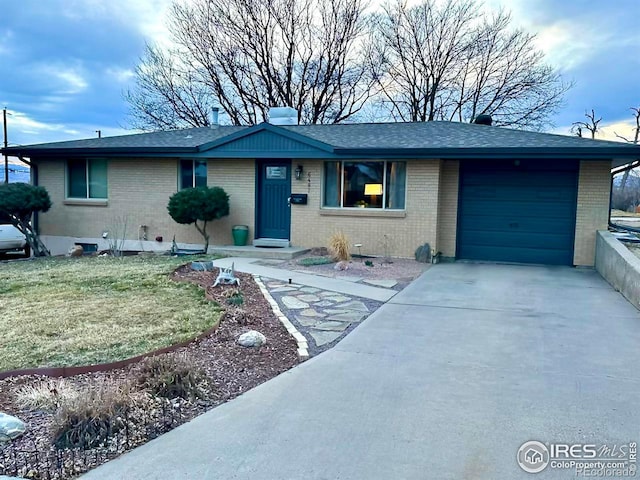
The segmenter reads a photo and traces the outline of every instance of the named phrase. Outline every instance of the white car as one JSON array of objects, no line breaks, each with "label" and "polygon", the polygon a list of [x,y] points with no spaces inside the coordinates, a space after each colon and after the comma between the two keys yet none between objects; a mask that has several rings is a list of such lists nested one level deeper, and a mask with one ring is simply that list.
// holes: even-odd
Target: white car
[{"label": "white car", "polygon": [[19,251],[24,250],[26,256],[30,256],[30,249],[23,234],[16,228],[12,225],[8,224],[0,224],[0,253]]}]

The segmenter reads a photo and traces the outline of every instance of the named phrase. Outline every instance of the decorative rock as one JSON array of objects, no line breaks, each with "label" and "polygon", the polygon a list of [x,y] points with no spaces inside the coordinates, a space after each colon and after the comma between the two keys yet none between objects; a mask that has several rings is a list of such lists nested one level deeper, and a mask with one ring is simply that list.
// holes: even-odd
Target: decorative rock
[{"label": "decorative rock", "polygon": [[296,296],[298,299],[305,302],[316,302],[320,300],[321,299],[317,296],[312,294],[304,294]]},{"label": "decorative rock", "polygon": [[369,310],[366,305],[362,302],[357,300],[353,300],[353,301],[341,304],[336,306],[337,309],[346,309],[359,311],[364,312],[369,312]]},{"label": "decorative rock", "polygon": [[72,257],[79,257],[83,256],[84,251],[82,246],[78,245],[73,245],[68,252],[68,255]]},{"label": "decorative rock", "polygon": [[327,300],[339,303],[341,302],[345,302],[350,300],[350,298],[348,297],[337,294],[333,291],[331,296],[324,297],[326,301]]},{"label": "decorative rock", "polygon": [[292,296],[285,296],[281,298],[286,308],[291,309],[304,309],[309,308],[309,304],[302,301]]},{"label": "decorative rock", "polygon": [[415,252],[415,257],[416,261],[423,263],[431,263],[431,249],[430,244],[426,243],[423,245],[418,247]]},{"label": "decorative rock", "polygon": [[322,318],[326,316],[326,314],[319,313],[319,312],[311,308],[307,309],[305,309],[300,312],[302,316],[309,317],[313,317]]},{"label": "decorative rock", "polygon": [[316,303],[314,303],[314,306],[319,307],[329,307],[334,305],[334,302],[328,300],[324,300]]},{"label": "decorative rock", "polygon": [[317,324],[319,320],[317,318],[298,316],[296,316],[296,319],[299,324],[305,327],[313,327]]},{"label": "decorative rock", "polygon": [[346,261],[339,261],[341,262],[337,262],[334,266],[334,269],[339,271],[343,271],[348,269],[349,267],[349,263]]},{"label": "decorative rock", "polygon": [[367,317],[367,315],[361,312],[354,311],[344,312],[346,313],[335,314],[329,317],[328,316],[328,320],[333,320],[343,322],[359,322],[363,319]]},{"label": "decorative rock", "polygon": [[320,289],[312,287],[304,287],[299,290],[302,292],[309,293],[311,294],[316,293],[320,291]]},{"label": "decorative rock", "polygon": [[313,330],[308,332],[312,337],[318,347],[324,345],[333,341],[342,335],[343,332],[329,331],[323,331],[319,330],[313,331]]},{"label": "decorative rock", "polygon": [[313,328],[317,330],[330,331],[337,331],[341,332],[348,328],[350,324],[346,322],[334,321],[327,321],[325,322],[318,322]]},{"label": "decorative rock", "polygon": [[214,267],[213,265],[213,261],[193,261],[195,262],[191,262],[191,269],[195,271],[212,271]]},{"label": "decorative rock", "polygon": [[238,344],[244,347],[260,347],[266,343],[266,337],[261,333],[255,330],[251,330],[239,336],[238,340]]},{"label": "decorative rock", "polygon": [[24,422],[17,418],[13,416],[0,412],[0,442],[5,442],[13,440],[21,436],[26,430],[26,426]]}]

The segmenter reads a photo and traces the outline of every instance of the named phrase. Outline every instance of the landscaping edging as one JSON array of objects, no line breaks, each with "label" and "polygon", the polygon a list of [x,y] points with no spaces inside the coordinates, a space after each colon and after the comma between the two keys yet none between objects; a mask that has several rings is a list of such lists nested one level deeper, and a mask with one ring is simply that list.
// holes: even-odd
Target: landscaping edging
[{"label": "landscaping edging", "polygon": [[595,267],[602,277],[618,291],[632,304],[640,310],[640,259],[635,255],[622,243],[617,239],[608,231],[597,231],[596,246]]},{"label": "landscaping edging", "polygon": [[0,372],[0,380],[16,376],[38,375],[52,377],[69,377],[83,374],[109,371],[118,369],[140,361],[148,357],[172,352],[198,341],[212,334],[216,331],[226,315],[226,311],[223,311],[216,325],[200,334],[192,339],[155,350],[150,352],[126,359],[114,362],[99,364],[81,366],[63,367],[47,367],[27,369],[23,369]]},{"label": "landscaping edging", "polygon": [[283,313],[275,300],[271,295],[261,280],[260,276],[254,275],[254,279],[263,295],[270,305],[274,313],[292,337],[296,340],[298,347],[297,351],[299,359],[301,362],[309,359],[308,343],[306,339],[297,329]]}]

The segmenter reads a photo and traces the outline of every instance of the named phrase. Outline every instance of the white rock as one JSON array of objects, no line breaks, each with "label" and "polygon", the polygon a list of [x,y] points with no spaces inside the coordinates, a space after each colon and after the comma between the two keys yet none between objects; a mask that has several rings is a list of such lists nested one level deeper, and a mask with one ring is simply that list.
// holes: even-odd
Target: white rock
[{"label": "white rock", "polygon": [[334,265],[334,269],[339,271],[343,271],[348,269],[349,267],[349,262],[345,261],[340,261]]},{"label": "white rock", "polygon": [[13,416],[0,412],[0,442],[4,442],[13,440],[17,438],[23,434],[26,430],[26,426],[24,422],[17,418]]},{"label": "white rock", "polygon": [[264,345],[267,341],[265,336],[261,333],[255,330],[251,330],[239,336],[238,340],[238,344],[245,347],[258,347]]}]

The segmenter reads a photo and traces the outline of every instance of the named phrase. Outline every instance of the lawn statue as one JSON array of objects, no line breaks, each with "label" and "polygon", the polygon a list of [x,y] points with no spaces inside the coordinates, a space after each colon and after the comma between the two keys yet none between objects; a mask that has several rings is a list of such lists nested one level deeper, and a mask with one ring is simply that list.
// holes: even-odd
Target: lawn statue
[{"label": "lawn statue", "polygon": [[234,271],[234,264],[233,262],[231,268],[220,268],[220,271],[214,283],[214,288],[220,284],[225,285],[240,285],[239,279],[235,276]]}]

